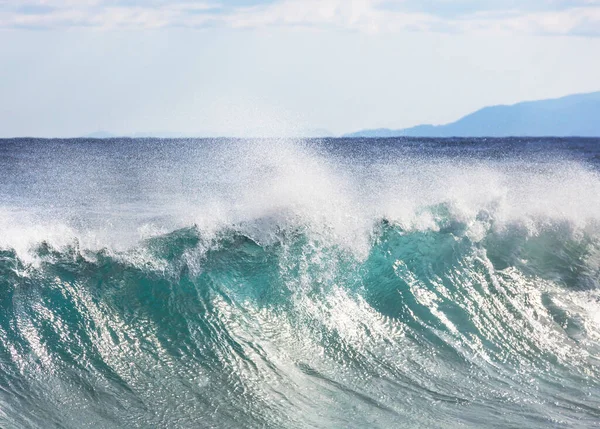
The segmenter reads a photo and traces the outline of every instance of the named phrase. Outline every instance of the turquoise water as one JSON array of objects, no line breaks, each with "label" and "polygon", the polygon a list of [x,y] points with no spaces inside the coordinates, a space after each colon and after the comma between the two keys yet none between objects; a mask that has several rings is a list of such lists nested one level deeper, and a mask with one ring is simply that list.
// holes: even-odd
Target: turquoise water
[{"label": "turquoise water", "polygon": [[596,170],[595,141],[335,141],[315,142],[266,141],[116,141],[11,141],[1,146],[5,174],[1,180],[0,246],[0,426],[8,428],[83,427],[274,427],[304,428],[375,427],[596,427],[600,419],[600,176]]}]

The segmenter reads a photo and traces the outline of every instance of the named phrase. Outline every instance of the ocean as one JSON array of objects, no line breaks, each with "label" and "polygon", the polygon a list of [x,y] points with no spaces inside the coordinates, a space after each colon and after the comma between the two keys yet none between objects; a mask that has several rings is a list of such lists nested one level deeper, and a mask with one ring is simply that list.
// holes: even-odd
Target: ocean
[{"label": "ocean", "polygon": [[0,428],[600,428],[600,139],[440,139],[394,138],[390,139],[72,139],[13,139],[0,142]]}]

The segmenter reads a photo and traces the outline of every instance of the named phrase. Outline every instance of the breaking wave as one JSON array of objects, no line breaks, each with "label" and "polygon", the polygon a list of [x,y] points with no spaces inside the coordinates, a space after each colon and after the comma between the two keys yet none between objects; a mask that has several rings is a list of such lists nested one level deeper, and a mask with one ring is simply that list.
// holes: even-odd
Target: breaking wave
[{"label": "breaking wave", "polygon": [[106,150],[87,142],[85,152],[73,144],[60,170],[35,183],[40,194],[5,204],[0,211],[0,426],[9,428],[26,427],[509,427],[594,426],[600,419],[600,181],[594,166],[575,159],[524,155],[487,159],[472,148],[465,153],[432,156],[422,145],[414,152],[404,147],[325,149],[300,143],[242,142],[172,147],[159,146],[143,163],[136,156],[99,159]]}]

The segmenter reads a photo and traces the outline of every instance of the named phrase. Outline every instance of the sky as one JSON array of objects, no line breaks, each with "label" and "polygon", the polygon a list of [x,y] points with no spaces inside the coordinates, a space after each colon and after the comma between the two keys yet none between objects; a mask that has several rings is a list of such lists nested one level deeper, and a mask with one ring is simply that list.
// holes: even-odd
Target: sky
[{"label": "sky", "polygon": [[445,124],[484,106],[547,98],[600,90],[600,0],[199,0],[0,0],[0,136],[74,137],[101,131],[122,135],[141,133],[169,133],[185,135],[270,136],[298,135],[324,129],[336,135],[366,128],[402,128],[420,124]]}]

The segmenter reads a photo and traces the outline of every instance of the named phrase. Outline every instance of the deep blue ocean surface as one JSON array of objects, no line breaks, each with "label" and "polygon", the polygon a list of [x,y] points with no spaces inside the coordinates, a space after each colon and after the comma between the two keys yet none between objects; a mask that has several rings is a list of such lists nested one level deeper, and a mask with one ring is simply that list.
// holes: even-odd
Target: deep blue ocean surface
[{"label": "deep blue ocean surface", "polygon": [[0,139],[0,428],[579,428],[600,427],[600,139],[513,139],[158,140],[154,139],[68,140]]}]

